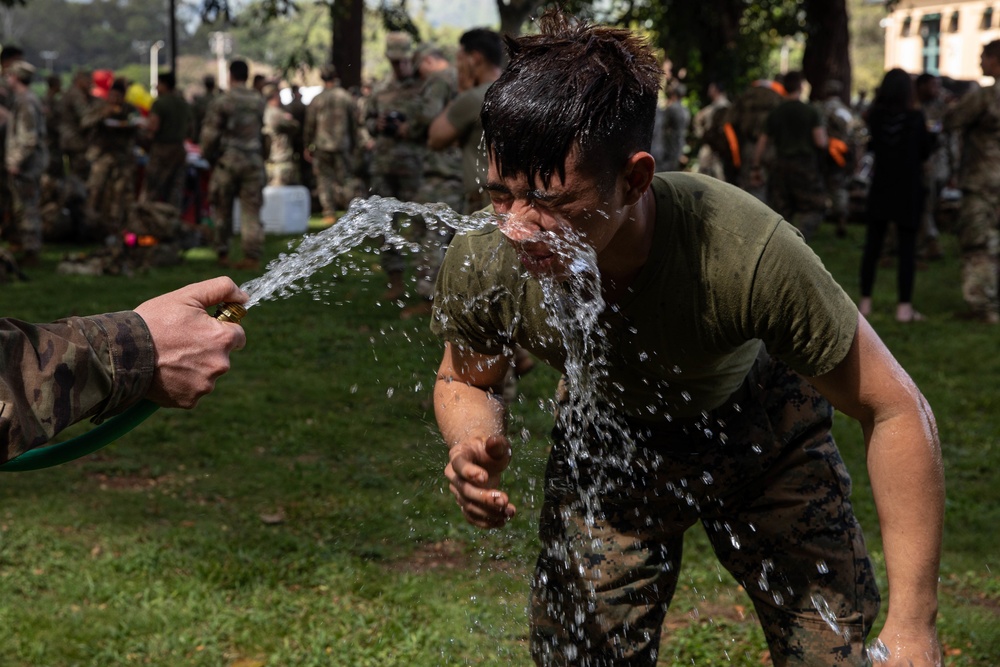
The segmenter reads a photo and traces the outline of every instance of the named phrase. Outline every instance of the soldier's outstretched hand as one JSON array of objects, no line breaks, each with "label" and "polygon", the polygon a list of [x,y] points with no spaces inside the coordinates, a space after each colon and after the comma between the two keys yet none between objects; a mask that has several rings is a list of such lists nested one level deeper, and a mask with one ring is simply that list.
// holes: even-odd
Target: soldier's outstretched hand
[{"label": "soldier's outstretched hand", "polygon": [[240,325],[217,320],[205,310],[222,302],[246,303],[248,297],[229,277],[220,277],[190,285],[147,301],[134,309],[145,321],[151,334],[156,356],[156,367],[153,383],[146,397],[161,406],[188,408],[194,407],[200,398],[213,390],[216,380],[230,369],[230,352],[243,348],[246,342],[245,333]]}]

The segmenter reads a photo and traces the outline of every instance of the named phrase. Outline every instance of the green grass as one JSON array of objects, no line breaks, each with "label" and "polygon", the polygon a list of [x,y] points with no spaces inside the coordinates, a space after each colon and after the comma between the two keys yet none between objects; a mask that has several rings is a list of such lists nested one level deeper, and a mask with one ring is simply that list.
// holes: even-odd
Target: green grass
[{"label": "green grass", "polygon": [[[544,408],[558,377],[542,367],[524,379],[511,430],[521,441],[507,482],[522,513],[505,531],[482,533],[463,523],[441,473],[446,460],[427,402],[441,348],[422,321],[402,322],[397,305],[378,303],[384,284],[374,254],[360,250],[323,273],[304,294],[255,306],[245,318],[248,347],[234,356],[233,369],[193,412],[160,411],[129,435],[87,459],[44,471],[0,475],[0,663],[6,667],[142,665],[270,666],[347,665],[519,665],[528,663],[526,606],[550,419]],[[991,665],[1000,653],[1000,588],[996,528],[1000,520],[1000,488],[993,472],[1000,466],[997,331],[951,320],[960,303],[954,243],[947,258],[918,275],[917,304],[930,321],[904,327],[892,321],[894,272],[881,271],[872,323],[926,393],[938,416],[949,483],[940,626],[950,665]],[[704,534],[694,529],[687,542],[679,590],[668,618],[661,664],[761,665],[766,650],[747,598],[716,563]],[[52,270],[64,248],[51,248],[29,282],[0,286],[1,314],[34,321],[133,307],[146,298],[219,273],[206,253],[193,253],[183,265],[126,278],[59,276]],[[842,417],[835,431],[855,478],[855,502],[876,563],[883,564],[858,427]],[[825,227],[815,246],[832,271],[854,294],[862,228],[852,226],[850,239],[838,240]],[[268,257],[286,250],[289,239],[268,238]],[[255,277],[236,273],[237,283]]]}]

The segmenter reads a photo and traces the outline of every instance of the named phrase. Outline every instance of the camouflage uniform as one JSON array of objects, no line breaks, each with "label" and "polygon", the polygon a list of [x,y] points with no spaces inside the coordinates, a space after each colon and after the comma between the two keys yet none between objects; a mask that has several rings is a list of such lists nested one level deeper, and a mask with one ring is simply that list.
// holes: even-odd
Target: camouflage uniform
[{"label": "camouflage uniform", "polygon": [[324,219],[331,221],[335,220],[337,210],[346,208],[353,194],[350,175],[352,171],[350,155],[361,145],[356,105],[352,95],[337,84],[326,88],[310,102],[307,108],[304,136],[304,145],[312,156],[312,167]]},{"label": "camouflage uniform", "polygon": [[209,107],[213,100],[218,97],[221,93],[214,89],[194,97],[191,104],[193,120],[192,136],[197,141],[201,135],[201,130]]},{"label": "camouflage uniform", "polygon": [[[444,203],[457,212],[462,213],[465,205],[461,149],[456,144],[441,151],[427,150],[422,183],[416,197],[418,203]],[[446,227],[429,228],[422,219],[412,221],[412,239],[421,246],[421,251],[416,270],[416,292],[422,297],[429,300],[433,298],[436,277],[453,232]],[[433,74],[427,78],[420,90],[420,103],[410,127],[410,136],[426,143],[429,125],[458,94],[456,70],[450,68]]]},{"label": "camouflage uniform", "polygon": [[854,169],[854,155],[851,149],[857,121],[851,110],[837,95],[839,91],[840,82],[828,81],[826,90],[830,96],[818,105],[824,121],[828,136],[832,140],[842,141],[848,150],[842,155],[843,165],[831,155],[827,160],[824,178],[825,189],[830,201],[829,215],[837,225],[838,234],[843,235],[846,231],[849,207],[848,180]]},{"label": "camouflage uniform", "polygon": [[975,318],[994,323],[1000,322],[1000,301],[998,297],[998,283],[1000,279],[1000,229],[998,225],[998,208],[1000,204],[1000,87],[994,84],[967,94],[945,113],[943,121],[945,128],[962,134],[962,158],[958,173],[958,181],[963,193],[958,231],[961,255],[963,296]]},{"label": "camouflage uniform", "polygon": [[239,197],[241,209],[240,229],[242,250],[246,259],[259,260],[263,252],[264,232],[259,215],[263,200],[263,190],[266,180],[263,152],[262,127],[265,103],[260,94],[250,88],[234,86],[231,90],[215,98],[209,107],[204,121],[200,138],[203,153],[213,166],[210,184],[210,195],[218,219],[216,229],[216,249],[221,258],[228,254],[230,237],[233,233],[233,203]]},{"label": "camouflage uniform", "polygon": [[926,192],[921,224],[921,234],[927,259],[941,258],[941,251],[939,243],[940,231],[937,224],[937,214],[941,192],[951,177],[948,145],[953,141],[952,133],[942,132],[942,123],[947,104],[943,94],[939,94],[937,97],[920,105],[926,119],[929,130],[936,136],[935,147],[924,166],[924,187]]},{"label": "camouflage uniform", "polygon": [[[421,103],[420,97],[421,83],[415,75],[400,81],[394,76],[373,90],[366,109],[366,123],[368,131],[376,138],[371,166],[372,172],[371,190],[373,194],[410,202],[416,201],[421,187],[423,172],[423,164],[426,154],[425,142],[398,136],[396,129],[399,125],[412,121],[416,115]],[[387,53],[392,53],[392,57],[410,58],[411,44],[406,33],[390,33],[387,37]],[[405,261],[399,251],[394,248],[384,248],[382,255],[382,269],[389,274],[401,274],[405,268]],[[378,130],[379,117],[386,119],[385,130]],[[394,222],[398,225],[404,217],[400,215]]]},{"label": "camouflage uniform", "polygon": [[718,118],[722,118],[731,104],[726,95],[720,94],[717,98],[697,112],[692,121],[692,132],[700,144],[697,154],[698,173],[707,174],[720,180],[725,180],[725,174],[724,163],[716,149],[707,139],[708,134]]},{"label": "camouflage uniform", "polygon": [[[784,101],[784,97],[770,81],[755,81],[749,88],[735,99],[727,113],[721,115],[719,119],[722,126],[729,124],[733,129],[740,152],[739,165],[734,165],[730,150],[720,154],[730,153],[730,158],[726,160],[735,180],[727,179],[763,201],[767,199],[765,188],[751,186],[751,164],[758,139],[765,130],[767,119],[770,113]],[[765,156],[763,161],[766,165],[769,159]]]},{"label": "camouflage uniform", "polygon": [[89,131],[83,126],[83,120],[94,101],[86,92],[75,86],[71,86],[62,96],[59,103],[59,135],[60,147],[68,161],[69,173],[79,179],[80,183],[86,183],[89,172],[90,164],[85,156],[89,143]]},{"label": "camouflage uniform", "polygon": [[92,142],[86,154],[90,169],[86,187],[87,191],[86,215],[91,229],[103,236],[120,234],[124,228],[129,210],[136,198],[136,164],[134,149],[138,126],[133,122],[137,115],[136,109],[125,103],[116,103],[99,99],[88,111],[83,120],[83,127],[91,132]]},{"label": "camouflage uniform", "polygon": [[[11,189],[10,180],[5,167],[0,170],[0,238],[15,237],[20,225],[14,205],[14,198]],[[0,164],[6,165],[6,143],[5,139],[10,112],[13,102],[13,93],[7,83],[6,78],[0,75],[0,137],[4,138],[0,142]]]},{"label": "camouflage uniform", "polygon": [[[851,480],[830,435],[833,408],[807,381],[764,352],[733,398],[699,421],[681,421],[655,426],[624,425],[638,444],[625,467],[604,462],[618,460],[596,438],[588,440],[586,452],[572,452],[558,428],[546,473],[545,500],[540,520],[541,551],[533,580],[531,649],[537,665],[578,664],[579,656],[586,655],[590,666],[655,665],[665,615],[678,582],[684,530],[702,522],[718,557],[751,597],[773,655],[794,664],[867,665],[864,642],[879,611],[879,594],[861,530],[849,503]],[[586,497],[600,487],[600,509],[588,524]],[[828,605],[843,633],[836,633],[816,616]],[[739,540],[749,529],[754,539]],[[798,662],[810,657],[824,662]]]},{"label": "camouflage uniform", "polygon": [[28,253],[38,253],[42,244],[42,228],[39,204],[41,176],[48,167],[48,156],[46,124],[40,101],[29,88],[15,97],[6,129],[6,144],[5,165],[8,170],[17,168],[18,174],[8,174],[10,191],[12,195],[12,208],[18,221],[18,235],[22,249]]},{"label": "camouflage uniform", "polygon": [[125,409],[145,395],[151,385],[155,369],[155,357],[152,340],[145,322],[135,312],[125,311],[89,317],[73,317],[49,324],[33,325],[10,319],[0,319],[0,461],[6,461],[32,448],[42,445],[68,426],[88,416],[96,422]]},{"label": "camouflage uniform", "polygon": [[[819,151],[813,141],[812,129],[822,126],[822,117],[816,109],[797,99],[788,99],[776,108],[767,116],[766,131],[774,150],[774,156],[771,162],[767,179],[767,203],[771,208],[797,227],[808,243],[820,225],[826,205],[826,193],[823,185]],[[806,117],[815,125],[811,128],[804,125]]]},{"label": "camouflage uniform", "polygon": [[263,130],[268,146],[266,164],[267,184],[271,186],[295,185],[300,182],[298,171],[298,157],[295,151],[296,138],[301,127],[291,114],[279,107],[267,105],[265,109],[263,119]]}]

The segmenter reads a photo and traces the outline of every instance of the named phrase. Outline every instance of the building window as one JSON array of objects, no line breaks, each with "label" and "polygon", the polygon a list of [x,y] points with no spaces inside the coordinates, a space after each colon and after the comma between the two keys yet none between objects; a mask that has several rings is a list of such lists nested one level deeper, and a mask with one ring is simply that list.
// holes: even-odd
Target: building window
[{"label": "building window", "polygon": [[952,13],[950,17],[949,28],[949,32],[953,33],[957,33],[959,30],[959,11],[957,10]]},{"label": "building window", "polygon": [[988,30],[992,28],[993,20],[993,7],[987,7],[984,11],[982,16],[981,25],[981,30]]},{"label": "building window", "polygon": [[919,31],[922,41],[922,47],[921,52],[923,71],[935,75],[939,75],[941,49],[940,45],[941,23],[941,14],[935,13],[922,16]]},{"label": "building window", "polygon": [[912,17],[908,16],[903,19],[901,30],[901,37],[909,37],[911,33],[912,21]]}]

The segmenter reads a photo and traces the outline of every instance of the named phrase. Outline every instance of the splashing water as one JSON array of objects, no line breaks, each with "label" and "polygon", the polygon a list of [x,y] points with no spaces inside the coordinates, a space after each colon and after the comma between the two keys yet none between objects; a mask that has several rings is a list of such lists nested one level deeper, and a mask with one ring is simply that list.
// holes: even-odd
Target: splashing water
[{"label": "splashing water", "polygon": [[[843,638],[846,644],[850,642],[850,629],[846,627],[842,628],[838,623],[836,615],[824,598],[818,594],[812,594],[811,601],[813,606],[832,631]],[[877,638],[865,648],[866,659],[873,663],[887,663],[891,654],[885,643]]]},{"label": "splashing water", "polygon": [[408,242],[393,225],[393,220],[400,214],[422,217],[429,228],[439,230],[446,227],[459,232],[479,229],[498,220],[499,216],[487,213],[479,213],[469,216],[460,215],[444,204],[439,203],[423,205],[375,196],[365,199],[355,199],[344,216],[334,225],[320,232],[302,237],[292,253],[284,253],[268,264],[267,270],[264,274],[241,285],[241,289],[249,294],[250,298],[244,306],[248,309],[263,301],[290,296],[300,290],[299,283],[333,262],[343,254],[363,244],[366,240],[383,237],[385,244],[416,253],[420,251],[419,245]]}]

